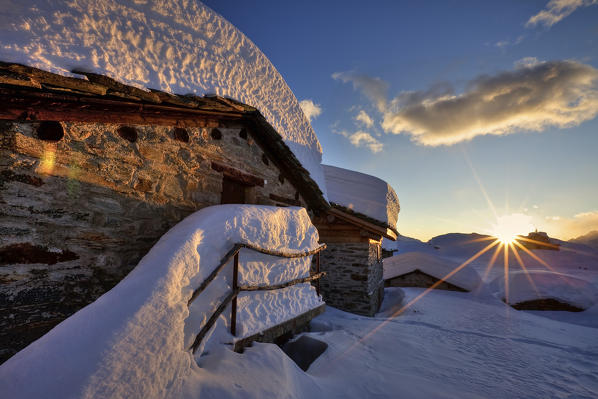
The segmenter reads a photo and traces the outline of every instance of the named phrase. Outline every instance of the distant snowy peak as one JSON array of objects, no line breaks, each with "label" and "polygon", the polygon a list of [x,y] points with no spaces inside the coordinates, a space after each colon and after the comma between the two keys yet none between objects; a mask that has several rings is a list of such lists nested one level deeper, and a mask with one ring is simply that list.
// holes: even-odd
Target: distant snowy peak
[{"label": "distant snowy peak", "polygon": [[0,61],[19,63],[65,75],[76,69],[107,75],[125,83],[144,88],[154,88],[178,94],[192,93],[198,95],[211,93],[237,100],[257,108],[280,134],[326,196],[323,172],[321,166],[322,149],[316,135],[293,93],[277,70],[255,44],[229,22],[199,1],[171,0],[102,1],[84,0],[64,1],[4,0],[0,17]]},{"label": "distant snowy peak", "polygon": [[396,230],[396,225],[400,208],[399,200],[397,194],[391,186],[383,180],[373,176],[358,172],[328,165],[322,165],[325,177],[326,186],[328,194],[328,200],[332,203],[337,204],[354,212],[359,213],[376,220]]},{"label": "distant snowy peak", "polygon": [[569,241],[570,242],[579,244],[583,244],[587,246],[598,250],[598,230],[595,230],[583,235]]}]

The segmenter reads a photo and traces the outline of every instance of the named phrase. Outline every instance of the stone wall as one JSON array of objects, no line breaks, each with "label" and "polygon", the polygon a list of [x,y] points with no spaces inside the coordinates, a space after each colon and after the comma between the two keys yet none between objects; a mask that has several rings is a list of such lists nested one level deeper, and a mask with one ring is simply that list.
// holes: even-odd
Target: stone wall
[{"label": "stone wall", "polygon": [[296,190],[241,125],[178,129],[168,126],[127,126],[108,124],[63,122],[57,125],[34,122],[0,122],[0,322],[0,363],[42,335],[63,319],[95,299],[123,278],[168,229],[195,210],[220,203],[223,177],[222,164],[265,183],[251,187],[250,202],[269,205],[306,204]]},{"label": "stone wall", "polygon": [[383,298],[383,275],[382,262],[380,256],[380,242],[372,240],[368,242],[338,243],[327,243],[327,249],[321,253],[321,270],[327,272],[326,276],[321,279],[321,292],[326,303],[331,306],[347,311],[363,315],[372,316],[377,312]]}]

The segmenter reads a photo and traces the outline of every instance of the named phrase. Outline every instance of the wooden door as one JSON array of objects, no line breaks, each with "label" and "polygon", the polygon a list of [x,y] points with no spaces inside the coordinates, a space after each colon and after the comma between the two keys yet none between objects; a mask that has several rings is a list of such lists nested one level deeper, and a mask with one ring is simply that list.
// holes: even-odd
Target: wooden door
[{"label": "wooden door", "polygon": [[246,203],[246,190],[247,186],[242,184],[237,181],[230,179],[226,177],[223,177],[221,200],[221,204],[242,204]]}]

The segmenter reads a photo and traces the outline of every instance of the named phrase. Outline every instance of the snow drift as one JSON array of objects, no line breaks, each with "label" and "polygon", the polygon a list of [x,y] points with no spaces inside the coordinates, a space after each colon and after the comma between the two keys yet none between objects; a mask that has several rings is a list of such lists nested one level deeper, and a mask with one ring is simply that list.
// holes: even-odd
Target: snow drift
[{"label": "snow drift", "polygon": [[[421,252],[409,252],[383,259],[383,275],[384,280],[390,279],[404,274],[419,270],[438,279],[442,279],[461,265],[456,262],[430,254]],[[473,268],[467,266],[445,280],[447,282],[470,291],[478,287],[481,282],[479,275]]]},{"label": "snow drift", "polygon": [[434,247],[427,243],[420,240],[399,234],[398,233],[397,239],[393,241],[386,238],[382,238],[381,245],[384,250],[391,251],[399,251],[400,253],[411,252],[434,252]]},{"label": "snow drift", "polygon": [[105,74],[124,83],[142,87],[158,89],[178,94],[216,94],[241,101],[259,109],[267,120],[281,135],[326,196],[323,174],[321,167],[322,149],[314,131],[294,95],[282,77],[263,53],[241,32],[222,17],[198,1],[174,0],[97,1],[91,0],[4,0],[0,17],[0,61],[20,63],[65,75],[75,69]]},{"label": "snow drift", "polygon": [[[548,271],[534,270],[532,271],[523,271],[511,272],[509,275],[509,288],[508,303],[513,304],[540,299],[553,299],[573,305],[582,309],[586,309],[598,303],[598,287],[587,281],[567,274]],[[491,284],[497,297],[502,298],[506,298],[505,282],[503,276],[498,276]]]},{"label": "snow drift", "polygon": [[386,224],[395,229],[400,208],[398,196],[392,187],[384,181],[376,177],[362,173],[337,167],[326,165],[322,165],[324,172],[329,201],[367,216]]},{"label": "snow drift", "polygon": [[[187,303],[193,291],[218,264],[223,255],[236,243],[245,243],[268,249],[291,252],[303,252],[317,247],[318,235],[305,209],[242,205],[222,205],[203,209],[188,217],[164,235],[128,276],[110,291],[57,326],[47,334],[14,356],[0,367],[0,390],[3,396],[13,398],[129,398],[160,398],[180,396],[183,382],[196,369],[195,360],[188,349],[200,328],[230,289],[230,273],[219,276],[188,308]],[[239,320],[243,334],[272,326],[322,304],[314,289],[308,284],[299,284],[282,290],[255,296],[249,302],[247,295],[240,299]],[[273,284],[309,274],[310,258],[281,259],[259,254],[241,253],[240,275],[241,283]],[[218,346],[233,339],[227,329],[229,311],[225,312],[213,329],[207,345]]]}]

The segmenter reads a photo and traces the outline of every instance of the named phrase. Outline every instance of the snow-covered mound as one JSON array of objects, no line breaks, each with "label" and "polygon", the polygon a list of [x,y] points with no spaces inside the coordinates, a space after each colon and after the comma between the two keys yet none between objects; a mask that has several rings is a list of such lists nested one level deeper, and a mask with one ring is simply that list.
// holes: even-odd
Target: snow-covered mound
[{"label": "snow-covered mound", "polygon": [[263,53],[240,31],[218,14],[198,1],[174,0],[142,0],[128,1],[106,0],[45,0],[4,0],[0,17],[0,61],[15,62],[66,75],[73,69],[85,70],[110,76],[124,83],[182,94],[192,93],[198,95],[211,93],[232,98],[256,107],[280,134],[326,196],[321,163],[322,149],[314,131],[294,95],[282,77]]},{"label": "snow-covered mound", "polygon": [[337,167],[326,165],[322,165],[324,172],[329,201],[384,223],[395,229],[400,208],[398,196],[392,187],[384,181],[376,177],[362,173]]},{"label": "snow-covered mound", "polygon": [[490,243],[495,240],[491,236],[474,233],[467,234],[465,233],[448,233],[443,235],[435,236],[427,242],[434,248],[440,251],[445,256],[459,257],[470,256],[487,246]]},{"label": "snow-covered mound", "polygon": [[[540,299],[554,299],[584,309],[586,309],[598,303],[598,288],[594,285],[587,281],[570,275],[548,271],[535,270],[527,272],[521,271],[513,272],[509,274],[509,288],[508,303],[513,304]],[[499,276],[491,284],[495,294],[501,299],[505,298],[506,294],[504,276]]]},{"label": "snow-covered mound", "polygon": [[399,253],[412,252],[433,252],[434,248],[428,243],[425,243],[420,240],[399,234],[398,233],[397,240],[393,241],[386,238],[383,238],[381,245],[384,250],[391,251],[398,251]]},{"label": "snow-covered mound", "polygon": [[[539,249],[525,250],[516,245],[509,250],[507,259],[510,272],[523,270],[513,251],[516,251],[527,270],[543,270],[552,269],[557,272],[571,275],[580,276],[585,279],[589,277],[598,283],[598,251],[582,244],[563,241],[551,238],[552,242],[559,245],[559,250]],[[487,235],[475,234],[449,233],[432,238],[428,243],[430,245],[428,251],[445,258],[450,258],[457,262],[462,262],[476,255],[475,261],[471,264],[486,281],[490,282],[496,277],[503,275],[503,266],[505,258],[502,246],[487,247],[497,244],[495,238]],[[493,267],[487,272],[487,268],[493,259]],[[414,249],[418,251],[426,251],[422,249]]]},{"label": "snow-covered mound", "polygon": [[[199,329],[230,290],[231,272],[223,273],[188,307],[187,302],[193,292],[236,242],[289,252],[302,252],[318,247],[318,235],[305,209],[242,205],[222,205],[206,208],[188,217],[164,235],[128,276],[110,291],[57,326],[47,334],[14,356],[0,367],[0,393],[6,398],[167,398],[180,396],[184,379],[197,377],[198,369],[189,348]],[[257,295],[249,302],[247,295],[239,300],[239,321],[242,335],[288,319],[323,303],[309,284],[300,284],[262,296]],[[240,256],[241,283],[273,284],[309,274],[310,257],[289,260],[243,252]],[[232,342],[233,338],[227,331],[229,312],[225,312],[220,318],[208,339],[207,346],[220,347],[221,342]]]},{"label": "snow-covered mound", "polygon": [[[408,252],[383,259],[383,276],[384,280],[391,279],[398,276],[418,270],[438,279],[443,279],[461,264],[431,254],[420,252]],[[473,268],[466,266],[454,274],[444,280],[449,283],[470,291],[476,288],[481,282],[479,275]]]}]

